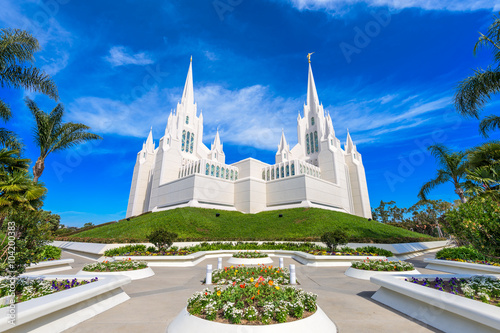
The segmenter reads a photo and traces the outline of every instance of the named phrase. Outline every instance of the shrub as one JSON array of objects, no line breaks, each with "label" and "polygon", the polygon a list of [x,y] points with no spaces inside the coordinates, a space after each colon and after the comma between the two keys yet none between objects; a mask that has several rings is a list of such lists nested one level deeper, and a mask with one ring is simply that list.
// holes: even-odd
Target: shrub
[{"label": "shrub", "polygon": [[365,247],[360,247],[356,248],[356,251],[359,252],[365,252],[372,253],[376,255],[389,257],[393,256],[393,253],[390,251],[376,247],[372,246],[363,246]]},{"label": "shrub", "polygon": [[467,247],[463,247],[445,248],[441,250],[436,253],[435,258],[440,259],[456,259],[476,261],[481,261],[486,259],[485,256],[480,253],[475,249],[471,247]]},{"label": "shrub", "polygon": [[153,231],[149,234],[147,236],[148,240],[155,245],[158,250],[160,250],[164,248],[169,248],[177,237],[178,236],[176,233],[170,232],[165,228],[158,228]]},{"label": "shrub", "polygon": [[123,255],[126,253],[134,252],[136,251],[140,252],[144,252],[146,250],[146,246],[144,245],[125,245],[127,246],[123,246],[108,250],[105,251],[104,256],[109,256],[107,257]]},{"label": "shrub", "polygon": [[333,253],[338,246],[346,245],[348,241],[348,236],[346,232],[342,230],[338,229],[332,232],[328,232],[324,233],[321,237],[321,240]]},{"label": "shrub", "polygon": [[41,255],[42,259],[43,260],[52,259],[56,260],[60,259],[61,255],[61,249],[57,247],[49,245],[45,245],[43,249],[43,251]]},{"label": "shrub", "polygon": [[447,213],[445,218],[451,233],[460,240],[471,245],[474,248],[481,253],[499,257],[500,255],[500,228],[498,227],[500,223],[500,204],[488,197],[476,197],[452,210]]}]

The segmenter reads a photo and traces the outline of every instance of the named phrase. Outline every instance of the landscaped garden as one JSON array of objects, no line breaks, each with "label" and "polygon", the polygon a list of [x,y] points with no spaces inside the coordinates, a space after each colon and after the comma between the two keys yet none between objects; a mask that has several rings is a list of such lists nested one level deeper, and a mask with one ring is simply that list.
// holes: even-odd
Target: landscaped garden
[{"label": "landscaped garden", "polygon": [[456,278],[444,279],[437,277],[433,279],[413,277],[409,279],[405,279],[406,281],[456,295],[465,297],[500,307],[500,280],[497,278],[486,276],[473,276],[470,278]]},{"label": "landscaped garden", "polygon": [[219,285],[234,285],[244,283],[246,284],[273,283],[277,285],[284,285],[289,284],[290,276],[289,270],[286,268],[282,268],[270,266],[262,265],[255,267],[241,266],[235,266],[225,267],[222,269],[214,270],[212,273],[212,283]]},{"label": "landscaped garden", "polygon": [[[19,303],[61,291],[66,290],[90,283],[98,281],[97,277],[88,280],[75,278],[70,280],[66,279],[59,280],[41,279],[22,277],[14,280],[8,279],[4,279],[0,281],[0,298],[1,298],[13,295],[14,297],[14,303]],[[14,289],[14,294],[12,292]]]},{"label": "landscaped garden", "polygon": [[361,261],[355,261],[351,263],[351,267],[355,269],[365,270],[372,271],[382,271],[387,272],[400,271],[402,272],[407,271],[411,271],[415,269],[413,264],[406,262],[402,261],[398,261],[378,260],[372,260],[369,259]]},{"label": "landscaped garden", "polygon": [[110,272],[131,271],[143,269],[148,268],[147,262],[142,261],[128,260],[119,260],[115,261],[106,261],[87,264],[81,269],[86,272]]},{"label": "landscaped garden", "polygon": [[289,286],[281,286],[273,281],[259,278],[251,283],[232,284],[226,287],[216,287],[212,292],[209,288],[194,294],[188,301],[187,309],[189,313],[204,319],[225,323],[254,325],[282,323],[307,317],[313,314],[317,309],[316,301],[317,295]]},{"label": "landscaped garden", "polygon": [[482,254],[474,248],[462,246],[463,247],[458,247],[446,248],[441,250],[436,253],[435,258],[437,259],[471,263],[477,264],[481,264],[495,266],[500,266],[500,258],[489,256]]}]

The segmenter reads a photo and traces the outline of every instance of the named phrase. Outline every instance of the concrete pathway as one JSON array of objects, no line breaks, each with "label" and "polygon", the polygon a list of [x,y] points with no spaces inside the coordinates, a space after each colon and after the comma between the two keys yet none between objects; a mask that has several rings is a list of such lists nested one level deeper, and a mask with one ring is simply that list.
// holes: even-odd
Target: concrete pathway
[{"label": "concrete pathway", "polygon": [[[207,264],[217,265],[217,259],[207,259],[195,267],[181,268],[153,267],[155,276],[146,279],[133,281],[122,288],[131,298],[131,299],[66,331],[70,333],[91,333],[104,332],[108,333],[149,332],[156,333],[165,332],[168,325],[185,306],[188,298],[195,292],[203,289],[202,282]],[[285,259],[285,265],[296,264],[297,278],[303,289],[318,294],[318,303],[335,324],[341,333],[356,332],[441,332],[425,324],[374,301],[370,298],[379,287],[369,282],[344,276],[346,267],[332,267],[316,268],[304,266],[292,259]],[[64,274],[72,274],[80,270],[84,264],[91,260],[63,252],[63,259],[73,258],[75,262],[71,271],[65,271]],[[436,271],[426,270],[423,257],[434,257],[434,252],[410,260],[421,273],[436,273]],[[228,258],[224,258],[224,265]]]}]

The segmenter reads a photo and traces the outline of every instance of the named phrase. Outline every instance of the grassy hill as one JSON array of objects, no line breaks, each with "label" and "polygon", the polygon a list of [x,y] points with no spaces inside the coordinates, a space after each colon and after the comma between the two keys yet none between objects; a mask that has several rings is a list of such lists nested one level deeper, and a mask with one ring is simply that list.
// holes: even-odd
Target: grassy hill
[{"label": "grassy hill", "polygon": [[[263,212],[256,214],[247,214],[209,209],[191,208],[180,208],[171,210],[153,213],[147,213],[130,219],[98,226],[69,236],[57,238],[63,240],[105,242],[136,242],[147,241],[146,235],[156,228],[165,227],[179,235],[178,241],[197,240],[265,240],[269,241],[286,240],[297,240],[318,241],[322,234],[339,228],[345,230],[350,236],[350,242],[374,242],[389,243],[434,240],[429,236],[394,227],[344,213],[313,208],[302,208]],[[216,218],[216,212],[221,215]]]}]

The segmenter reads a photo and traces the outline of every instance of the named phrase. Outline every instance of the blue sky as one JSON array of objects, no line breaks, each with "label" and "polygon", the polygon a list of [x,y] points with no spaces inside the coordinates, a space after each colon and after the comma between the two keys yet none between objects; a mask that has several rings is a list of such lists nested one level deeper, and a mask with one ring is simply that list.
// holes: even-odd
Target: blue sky
[{"label": "blue sky", "polygon": [[[320,100],[331,115],[337,136],[343,143],[348,129],[363,156],[372,208],[381,201],[395,200],[399,206],[409,206],[416,202],[419,188],[435,175],[435,162],[425,149],[431,143],[442,143],[455,150],[468,148],[486,141],[478,134],[478,120],[461,118],[454,110],[452,100],[456,84],[479,67],[487,67],[492,59],[487,49],[475,56],[471,53],[480,31],[485,31],[500,8],[500,1],[306,0],[200,0],[149,1],[1,0],[0,27],[28,29],[41,42],[42,50],[36,54],[36,64],[53,76],[66,111],[65,121],[84,122],[105,139],[49,156],[41,179],[49,189],[44,208],[61,215],[63,224],[80,226],[87,222],[100,223],[120,219],[125,216],[135,158],[152,125],[156,143],[164,131],[168,115],[180,98],[191,54],[193,58],[195,99],[204,115],[204,142],[209,146],[219,125],[228,164],[251,156],[272,164],[283,127],[291,147],[297,142],[296,116],[305,101],[307,78],[307,52],[314,52],[312,64]],[[4,126],[19,133],[26,146],[26,156],[35,161],[39,153],[32,141],[33,120],[22,98],[28,94],[47,112],[57,104],[43,95],[18,90],[0,89],[0,96],[11,105],[15,117]],[[458,198],[449,185],[436,188],[430,198],[452,201]],[[498,113],[499,98],[494,98],[482,114]],[[490,139],[499,139],[497,132]]]}]

